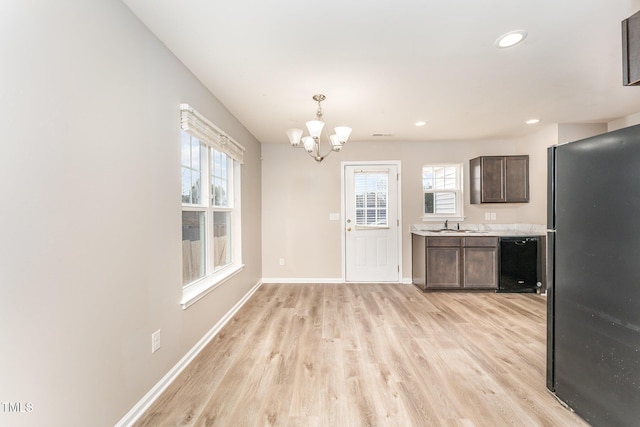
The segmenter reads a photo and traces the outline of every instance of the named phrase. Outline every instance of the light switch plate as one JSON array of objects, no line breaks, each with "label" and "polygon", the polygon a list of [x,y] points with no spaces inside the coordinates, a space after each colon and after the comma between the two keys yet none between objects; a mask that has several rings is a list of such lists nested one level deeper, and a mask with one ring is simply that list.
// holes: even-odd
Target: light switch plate
[{"label": "light switch plate", "polygon": [[152,353],[154,353],[160,348],[161,344],[161,330],[158,330],[152,334]]},{"label": "light switch plate", "polygon": [[339,221],[340,219],[340,214],[338,213],[330,213],[329,216],[329,220],[334,221]]}]

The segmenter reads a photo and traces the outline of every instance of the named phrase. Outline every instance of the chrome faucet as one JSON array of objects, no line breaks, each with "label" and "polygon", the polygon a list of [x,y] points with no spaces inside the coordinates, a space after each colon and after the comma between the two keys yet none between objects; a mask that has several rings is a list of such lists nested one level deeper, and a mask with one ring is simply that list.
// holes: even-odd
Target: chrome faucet
[{"label": "chrome faucet", "polygon": [[448,229],[448,220],[445,220],[444,225],[444,229]]}]

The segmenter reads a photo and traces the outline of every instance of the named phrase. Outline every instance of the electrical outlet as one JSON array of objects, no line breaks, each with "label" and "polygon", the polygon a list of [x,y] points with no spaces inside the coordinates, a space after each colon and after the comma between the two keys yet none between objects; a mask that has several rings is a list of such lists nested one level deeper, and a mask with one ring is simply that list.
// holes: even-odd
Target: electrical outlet
[{"label": "electrical outlet", "polygon": [[154,353],[161,347],[161,330],[157,330],[157,331],[153,333],[151,339],[152,342],[152,346],[151,350],[153,354]]},{"label": "electrical outlet", "polygon": [[279,264],[280,266],[284,266],[285,264],[285,260],[284,258],[280,258],[279,260]]},{"label": "electrical outlet", "polygon": [[493,212],[491,214],[491,220],[494,221],[496,220],[496,214],[497,213]]},{"label": "electrical outlet", "polygon": [[485,212],[485,220],[487,220],[487,221],[491,219],[491,213],[489,212]]}]

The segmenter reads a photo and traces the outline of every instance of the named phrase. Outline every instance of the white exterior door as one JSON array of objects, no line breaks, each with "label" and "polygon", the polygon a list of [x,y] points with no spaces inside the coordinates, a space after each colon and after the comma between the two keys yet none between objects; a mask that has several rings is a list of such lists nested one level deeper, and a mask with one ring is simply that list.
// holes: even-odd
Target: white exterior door
[{"label": "white exterior door", "polygon": [[343,163],[343,178],[344,184],[343,193],[344,273],[345,281],[350,282],[400,282],[399,227],[399,177],[398,164],[353,164]]}]

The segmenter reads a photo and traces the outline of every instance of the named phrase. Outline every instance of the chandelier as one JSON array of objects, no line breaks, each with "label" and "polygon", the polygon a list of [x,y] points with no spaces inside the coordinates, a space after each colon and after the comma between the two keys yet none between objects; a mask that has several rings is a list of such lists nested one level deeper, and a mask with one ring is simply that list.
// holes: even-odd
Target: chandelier
[{"label": "chandelier", "polygon": [[[319,163],[323,160],[333,151],[339,152],[348,139],[352,130],[351,128],[344,126],[339,126],[334,129],[335,133],[327,137],[327,133],[323,119],[323,111],[320,103],[327,98],[322,94],[315,94],[312,99],[318,103],[318,108],[316,114],[316,119],[305,123],[310,135],[302,137],[303,133],[303,129],[294,128],[286,130],[291,144],[294,148],[303,147],[309,155]],[[329,143],[329,148],[326,154],[321,154],[321,138],[323,134]]]}]

